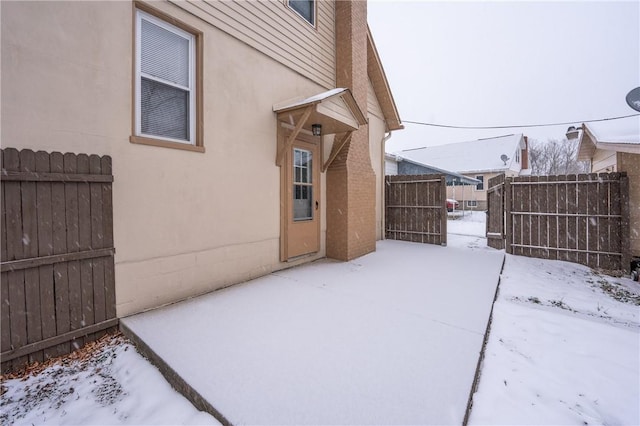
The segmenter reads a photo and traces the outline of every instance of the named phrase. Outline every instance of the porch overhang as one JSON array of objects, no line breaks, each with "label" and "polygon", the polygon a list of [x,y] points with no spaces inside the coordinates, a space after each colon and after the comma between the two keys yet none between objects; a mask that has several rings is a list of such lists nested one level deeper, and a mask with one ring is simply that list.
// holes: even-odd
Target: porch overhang
[{"label": "porch overhang", "polygon": [[311,106],[311,112],[301,128],[310,131],[313,124],[322,124],[322,134],[333,134],[358,130],[359,126],[367,123],[366,117],[357,104],[349,89],[343,88],[336,88],[305,99],[278,103],[273,106],[273,111],[277,113],[278,121],[285,122],[295,127],[304,115],[306,110]]},{"label": "porch overhang", "polygon": [[312,125],[321,125],[322,135],[333,134],[345,134],[341,141],[346,141],[352,132],[358,130],[361,125],[367,124],[366,117],[358,105],[350,90],[346,88],[336,88],[307,98],[282,102],[274,105],[273,110],[277,115],[279,130],[282,123],[292,126],[293,130],[287,139],[279,146],[276,159],[276,165],[281,166],[284,153],[291,145],[301,130],[312,132]]}]

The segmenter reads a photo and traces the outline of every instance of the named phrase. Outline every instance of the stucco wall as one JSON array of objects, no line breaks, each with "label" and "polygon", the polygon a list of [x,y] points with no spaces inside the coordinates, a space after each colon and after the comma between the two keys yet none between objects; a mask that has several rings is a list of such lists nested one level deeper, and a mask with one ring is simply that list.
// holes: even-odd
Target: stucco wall
[{"label": "stucco wall", "polygon": [[[2,147],[112,155],[115,181],[113,186],[117,313],[122,316],[229,285],[290,265],[278,261],[280,211],[279,168],[275,166],[276,144],[276,119],[271,107],[274,103],[297,96],[319,93],[325,88],[172,4],[153,2],[154,6],[204,32],[204,154],[129,143],[132,115],[132,6],[129,2],[2,3]],[[324,256],[326,223],[323,219],[321,235],[322,248],[316,257]],[[327,197],[322,193],[322,218]]]}]

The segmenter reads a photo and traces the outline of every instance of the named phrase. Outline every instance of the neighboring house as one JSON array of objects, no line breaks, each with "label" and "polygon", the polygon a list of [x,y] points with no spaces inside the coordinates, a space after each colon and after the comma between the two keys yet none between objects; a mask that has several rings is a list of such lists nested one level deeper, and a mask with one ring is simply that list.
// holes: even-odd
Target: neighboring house
[{"label": "neighboring house", "polygon": [[459,209],[475,209],[477,206],[477,202],[474,197],[476,193],[470,188],[475,186],[481,182],[476,179],[453,172],[428,165],[412,160],[403,157],[399,155],[385,154],[385,173],[388,175],[409,175],[432,174],[441,174],[445,175],[448,192],[452,192],[448,198],[466,201],[460,203]]},{"label": "neighboring house", "polygon": [[367,1],[166,1],[144,2],[1,2],[2,52],[2,146],[11,148],[109,155],[113,161],[113,209],[117,316],[121,317],[215,290],[284,268],[324,257],[349,260],[375,250],[376,240],[383,237],[384,141],[390,131],[403,128],[366,20]]},{"label": "neighboring house", "polygon": [[460,197],[459,188],[456,192],[456,185],[447,186],[447,198],[456,198],[468,207],[486,211],[487,205],[487,189],[486,184],[490,178],[503,173],[509,176],[516,176],[529,174],[528,149],[528,142],[527,137],[520,134],[504,136],[450,144],[405,150],[398,153],[405,161],[410,161],[428,165],[443,170],[451,170],[468,178],[472,178],[480,181],[468,192],[464,190]]},{"label": "neighboring house", "polygon": [[589,161],[591,173],[618,172],[627,172],[629,184],[630,240],[631,255],[640,260],[640,120],[637,116],[630,119],[622,120],[614,120],[606,122],[582,124],[579,140],[577,159],[581,161]]}]

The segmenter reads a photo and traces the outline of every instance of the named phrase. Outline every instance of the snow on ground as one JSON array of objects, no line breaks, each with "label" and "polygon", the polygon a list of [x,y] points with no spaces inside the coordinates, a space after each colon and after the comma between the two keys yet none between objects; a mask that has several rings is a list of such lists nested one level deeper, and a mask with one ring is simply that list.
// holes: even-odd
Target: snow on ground
[{"label": "snow on ground", "polygon": [[382,241],[377,244],[377,251],[349,262],[324,260],[286,270],[181,303],[123,319],[123,323],[143,340],[222,414],[233,424],[329,425],[398,424],[462,424],[503,260],[503,253],[479,248],[474,236],[446,247],[397,241]]},{"label": "snow on ground", "polygon": [[14,379],[2,379],[2,395],[0,401],[0,425],[42,425],[46,424],[85,425],[129,424],[136,425],[165,424],[197,424],[220,425],[213,417],[196,409],[170,386],[155,367],[138,354],[130,342],[121,336],[108,336],[92,350],[81,349],[88,355],[82,358],[72,356],[61,358],[48,367],[37,373]]},{"label": "snow on ground", "polygon": [[[439,424],[458,424],[467,394],[463,386],[472,380],[473,368],[460,368],[472,346],[459,344],[472,333],[480,336],[464,311],[481,305],[477,285],[461,287],[458,270],[449,271],[444,264],[447,256],[457,258],[477,274],[488,273],[481,265],[485,255],[500,253],[485,246],[483,211],[449,221],[448,248],[393,242],[378,246],[381,253],[392,251],[411,265],[388,263],[381,269],[372,269],[379,261],[367,257],[346,263],[325,261],[277,273],[255,285],[244,284],[220,293],[217,315],[223,315],[221,332],[233,340],[210,339],[199,343],[195,361],[199,363],[209,345],[224,357],[233,344],[241,351],[210,367],[237,381],[210,383],[209,392],[222,388],[213,405],[226,401],[240,418],[251,418],[251,411],[270,415],[277,407],[290,413],[309,406],[329,414],[337,407],[368,423],[388,423],[424,406],[432,413],[439,412]],[[473,400],[470,424],[640,424],[640,286],[628,279],[610,277],[576,264],[507,255],[478,388]],[[198,411],[168,385],[159,372],[138,354],[126,338],[112,338],[82,360],[66,358],[23,380],[2,378],[1,424],[219,424],[210,415]],[[463,298],[421,297],[417,285],[436,282],[433,275],[446,276],[445,286]],[[300,376],[313,379],[311,388],[302,387],[290,394],[283,386],[300,386]],[[412,249],[424,252],[422,263],[407,259]],[[327,390],[337,399],[323,409],[322,394]],[[417,376],[433,365],[437,366],[426,381]],[[427,264],[431,266],[422,281],[412,281]],[[256,381],[268,384],[254,396],[250,396]],[[176,334],[164,329],[158,330],[166,343]],[[475,253],[469,265],[462,260],[464,253]],[[261,333],[245,338],[251,327],[258,327]],[[252,362],[254,370],[246,372],[242,359]],[[300,306],[305,315],[294,315],[291,306]],[[180,318],[163,318],[167,328]],[[382,276],[381,270],[394,272],[386,282]],[[371,409],[362,416],[356,416],[368,403]],[[195,366],[197,381],[207,380]],[[235,307],[225,302],[241,295]],[[441,357],[435,349],[451,346]],[[456,314],[437,327],[448,312]],[[237,412],[247,400],[246,412]],[[259,375],[265,371],[274,381]],[[295,344],[283,347],[292,337]],[[315,360],[307,350],[318,353]],[[328,277],[322,273],[333,268]],[[318,423],[318,417],[306,420]],[[381,304],[390,302],[388,310]]]},{"label": "snow on ground", "polygon": [[458,210],[448,214],[447,229],[448,235],[467,235],[472,236],[485,237],[486,233],[486,213],[483,211],[464,211]]},{"label": "snow on ground", "polygon": [[493,319],[478,390],[474,397],[470,424],[601,424],[640,425],[640,286],[629,279],[602,275],[584,266],[571,263],[507,255],[497,300],[494,306]]}]

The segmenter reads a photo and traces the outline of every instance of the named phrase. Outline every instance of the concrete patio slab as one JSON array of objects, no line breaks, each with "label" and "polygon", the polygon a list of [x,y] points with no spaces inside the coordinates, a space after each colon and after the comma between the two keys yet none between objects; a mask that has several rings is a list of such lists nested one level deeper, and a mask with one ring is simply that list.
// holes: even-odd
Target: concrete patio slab
[{"label": "concrete patio slab", "polygon": [[232,424],[272,424],[287,425],[320,424],[462,424],[504,256],[504,252],[481,248],[470,240],[448,247],[391,241],[379,242],[375,253],[344,263],[327,260],[279,272],[242,284],[160,309],[122,319],[122,323],[222,417]]}]

